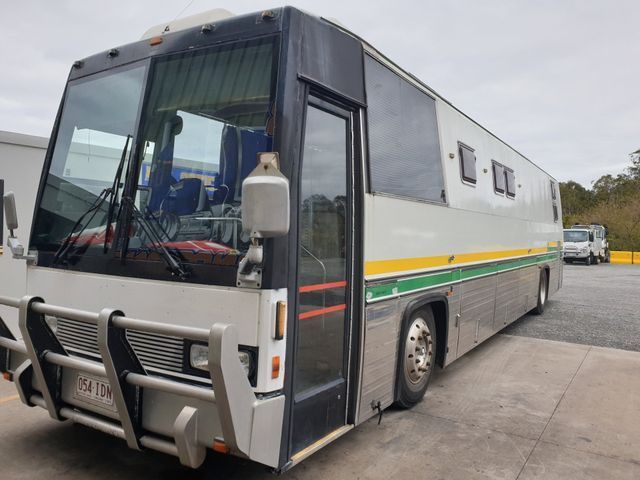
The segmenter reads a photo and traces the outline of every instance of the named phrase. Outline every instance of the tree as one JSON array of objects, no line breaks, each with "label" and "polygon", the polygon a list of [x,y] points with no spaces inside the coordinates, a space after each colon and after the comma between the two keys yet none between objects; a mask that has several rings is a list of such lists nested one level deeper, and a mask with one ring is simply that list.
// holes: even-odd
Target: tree
[{"label": "tree", "polygon": [[578,215],[594,205],[594,201],[593,193],[575,181],[560,182],[560,192],[562,201],[563,211],[569,215]]},{"label": "tree", "polygon": [[[592,188],[594,199],[596,203],[606,203],[610,201],[621,202],[633,197],[638,194],[640,187],[640,176],[636,178],[629,174],[619,174],[615,177],[609,174],[601,177],[593,183],[593,188]],[[631,171],[631,167],[627,170]]]},{"label": "tree", "polygon": [[608,238],[612,250],[617,250],[640,251],[640,193],[632,198],[628,198],[623,202],[612,200],[601,203],[589,213],[590,218],[595,222],[607,225],[609,229],[609,234]]},{"label": "tree", "polygon": [[640,180],[640,148],[635,153],[630,154],[632,165],[628,168],[628,172],[631,177],[637,180]]}]

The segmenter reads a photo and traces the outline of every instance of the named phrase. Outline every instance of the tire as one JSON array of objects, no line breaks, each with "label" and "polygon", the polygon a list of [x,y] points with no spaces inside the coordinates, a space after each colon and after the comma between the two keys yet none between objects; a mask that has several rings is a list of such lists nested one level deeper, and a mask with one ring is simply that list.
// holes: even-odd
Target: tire
[{"label": "tire", "polygon": [[590,255],[586,258],[585,263],[588,267],[589,266],[592,264],[592,255]]},{"label": "tire", "polygon": [[600,257],[598,256],[594,256],[593,258],[593,262],[596,266],[597,265],[600,263]]},{"label": "tire", "polygon": [[540,273],[539,287],[538,292],[538,299],[536,307],[531,311],[536,315],[543,315],[545,307],[548,296],[548,276],[547,272],[544,268]]},{"label": "tire", "polygon": [[407,409],[420,402],[424,396],[435,367],[437,341],[434,315],[431,307],[427,306],[413,313],[409,319],[403,327],[399,350],[402,354],[398,363],[396,406]]},{"label": "tire", "polygon": [[610,263],[611,261],[610,251],[607,250],[605,254],[604,264],[605,263]]}]

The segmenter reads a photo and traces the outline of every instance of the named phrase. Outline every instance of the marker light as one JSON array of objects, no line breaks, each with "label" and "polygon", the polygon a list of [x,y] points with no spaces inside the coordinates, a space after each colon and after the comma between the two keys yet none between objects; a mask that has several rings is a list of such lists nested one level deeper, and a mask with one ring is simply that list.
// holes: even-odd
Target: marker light
[{"label": "marker light", "polygon": [[276,313],[275,326],[274,339],[278,340],[282,340],[284,337],[286,321],[287,310],[286,306],[286,302],[280,300],[277,304],[277,309]]},{"label": "marker light", "polygon": [[271,378],[276,380],[279,376],[280,370],[280,356],[273,356],[272,359],[272,369]]}]

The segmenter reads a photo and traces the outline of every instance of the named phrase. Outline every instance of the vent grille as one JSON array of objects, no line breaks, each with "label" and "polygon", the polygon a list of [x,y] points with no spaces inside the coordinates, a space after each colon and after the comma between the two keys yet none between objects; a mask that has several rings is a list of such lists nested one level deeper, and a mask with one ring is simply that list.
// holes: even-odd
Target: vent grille
[{"label": "vent grille", "polygon": [[[184,343],[181,338],[127,330],[126,334],[129,342],[144,368],[152,368],[164,371],[183,373]],[[96,357],[100,357],[97,341],[97,327],[92,325],[67,319],[58,318],[56,335],[61,344],[71,353],[77,352]]]}]

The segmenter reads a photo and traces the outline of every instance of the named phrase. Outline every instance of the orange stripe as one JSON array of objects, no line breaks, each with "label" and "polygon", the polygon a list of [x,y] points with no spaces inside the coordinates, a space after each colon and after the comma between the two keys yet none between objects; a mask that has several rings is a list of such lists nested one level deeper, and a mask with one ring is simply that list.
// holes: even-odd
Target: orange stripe
[{"label": "orange stripe", "polygon": [[347,283],[346,281],[338,281],[334,282],[318,284],[306,285],[299,288],[299,293],[306,293],[315,291],[324,290],[341,287],[346,287]]},{"label": "orange stripe", "polygon": [[337,305],[325,308],[313,310],[299,314],[299,319],[301,320],[310,318],[322,315],[327,313],[331,313],[341,311],[346,309],[346,304],[340,304],[342,305]]}]

